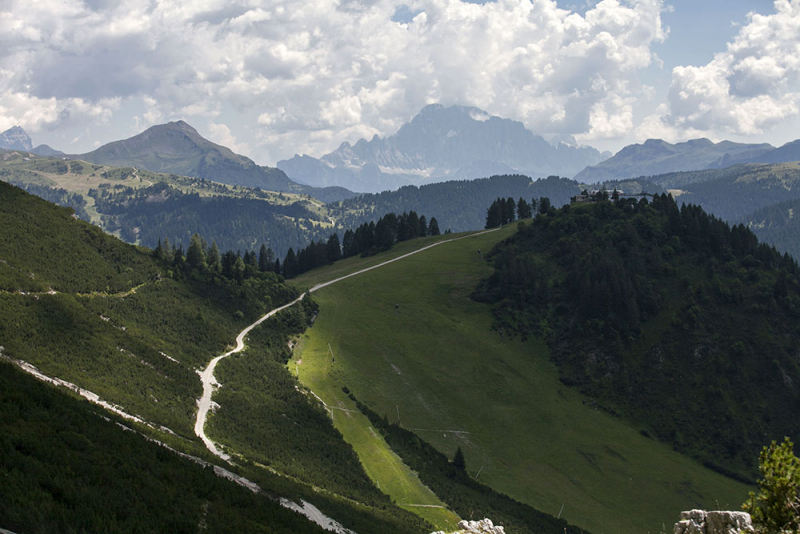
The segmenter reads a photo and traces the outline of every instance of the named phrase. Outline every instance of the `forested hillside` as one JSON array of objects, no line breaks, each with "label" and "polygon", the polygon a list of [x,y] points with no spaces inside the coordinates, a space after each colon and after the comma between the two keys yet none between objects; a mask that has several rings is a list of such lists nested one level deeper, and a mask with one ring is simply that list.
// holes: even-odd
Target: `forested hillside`
[{"label": "forested hillside", "polygon": [[321,216],[312,212],[303,203],[275,204],[259,199],[218,196],[202,197],[197,193],[185,193],[164,183],[159,183],[146,188],[114,190],[108,188],[89,191],[94,199],[97,211],[102,214],[103,228],[110,232],[119,232],[123,240],[154,248],[160,239],[168,238],[172,243],[187,245],[191,235],[198,233],[215,241],[220,248],[246,251],[257,250],[263,243],[281,256],[292,247],[297,248],[313,239],[320,239],[329,233],[321,223],[328,221]]},{"label": "forested hillside", "polygon": [[770,165],[739,165],[720,170],[712,170],[669,174],[650,177],[648,181],[655,183],[667,189],[676,190],[678,203],[689,203],[699,205],[707,212],[733,223],[737,223],[744,217],[759,209],[787,200],[800,197],[800,167],[796,162]]},{"label": "forested hillside", "polygon": [[390,213],[400,213],[414,210],[436,218],[441,229],[456,232],[484,228],[486,209],[497,196],[530,199],[534,197],[549,197],[553,206],[559,207],[568,202],[569,198],[581,192],[577,182],[554,176],[537,180],[521,175],[505,175],[473,180],[453,181],[420,186],[406,186],[394,191],[387,191],[376,194],[369,194],[335,203],[329,206],[340,225],[346,228],[354,228],[365,222],[369,222]]},{"label": "forested hillside", "polygon": [[651,202],[628,200],[569,206],[539,216],[490,253],[496,272],[479,286],[474,298],[495,303],[496,329],[522,336],[543,336],[548,342],[564,383],[578,387],[603,409],[628,419],[647,433],[723,472],[746,478],[754,477],[757,452],[772,439],[800,436],[800,425],[796,416],[800,407],[800,365],[796,358],[800,345],[800,273],[794,260],[759,242],[742,224],[733,227],[695,206],[679,205],[664,194]]},{"label": "forested hillside", "polygon": [[[69,382],[143,421],[135,427],[184,452],[212,459],[193,432],[196,404],[202,389],[196,371],[232,342],[238,332],[268,310],[297,296],[297,291],[285,285],[276,273],[243,267],[240,276],[229,277],[216,263],[194,256],[191,247],[177,263],[109,237],[98,228],[73,217],[71,210],[54,206],[6,183],[0,183],[0,336],[3,358],[31,363],[43,373]],[[250,387],[250,379],[259,376],[258,395],[245,404],[233,399],[209,421],[213,436],[230,453],[244,455],[240,472],[269,492],[291,498],[304,498],[349,527],[361,532],[408,532],[424,530],[418,518],[393,506],[369,481],[352,449],[342,440],[319,405],[298,391],[282,361],[289,336],[301,333],[311,320],[311,300],[276,323],[265,338],[255,335],[248,341],[247,355],[239,360],[245,371],[223,362],[218,369],[229,395]],[[105,498],[144,502],[163,494],[135,481],[144,468],[157,479],[171,476],[157,464],[136,465],[133,451],[130,462],[102,450],[101,441],[112,446],[118,436],[96,437],[94,429],[69,424],[71,434],[60,441],[51,439],[41,426],[58,412],[35,411],[39,427],[26,426],[26,408],[3,410],[3,448],[18,443],[12,464],[1,467],[14,475],[15,491],[29,491],[28,507],[47,509],[52,498],[72,510],[84,508],[67,505],[98,497],[85,489],[84,465],[110,461],[121,474],[130,472],[131,486],[123,488],[108,480]],[[18,531],[61,531],[68,512],[57,505],[52,515],[22,517],[5,507],[0,523],[18,525]],[[283,516],[255,513],[245,516],[261,523],[230,521],[244,530],[280,531]],[[60,471],[50,483],[40,473],[63,468],[55,463],[64,455],[74,455],[75,472]],[[237,424],[235,434],[225,423],[230,417],[259,422],[253,426]],[[116,523],[87,523],[85,529],[114,530]],[[26,462],[38,466],[22,474],[16,471]],[[266,470],[245,459],[249,455],[272,469]],[[84,509],[106,521],[94,504]],[[99,468],[94,475],[100,483],[109,472]],[[122,522],[121,530],[135,529],[138,523]],[[28,395],[3,387],[5,396]],[[190,495],[176,505],[196,499]],[[194,514],[194,526],[202,520]]]},{"label": "forested hillside", "polygon": [[763,241],[774,245],[777,249],[788,252],[795,258],[800,258],[800,198],[794,198],[762,208],[741,218],[741,222],[747,226]]},{"label": "forested hillside", "polygon": [[155,247],[160,239],[168,238],[172,244],[188,246],[191,235],[198,233],[215,241],[222,250],[258,250],[262,243],[282,257],[292,246],[296,249],[304,246],[311,240],[327,236],[331,222],[322,203],[305,195],[265,191],[257,188],[238,187],[202,179],[170,174],[160,174],[130,167],[120,168],[70,160],[42,157],[20,152],[4,152],[0,164],[0,180],[16,185],[44,199],[75,210],[77,216],[91,222],[131,243]]},{"label": "forested hillside", "polygon": [[270,532],[291,534],[325,532],[304,518],[283,508],[266,496],[256,494],[216,475],[212,471],[118,426],[126,424],[123,420],[83,401],[79,401],[37,381],[5,362],[0,361],[0,469],[0,525],[15,532],[194,532],[201,524],[210,532],[252,532],[268,527]]}]

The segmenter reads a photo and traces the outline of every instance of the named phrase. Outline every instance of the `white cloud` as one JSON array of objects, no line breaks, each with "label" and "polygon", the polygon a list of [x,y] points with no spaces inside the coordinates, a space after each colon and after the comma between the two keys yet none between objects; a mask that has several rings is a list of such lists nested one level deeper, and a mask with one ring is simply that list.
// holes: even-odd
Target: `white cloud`
[{"label": "white cloud", "polygon": [[747,24],[742,26],[734,40],[708,64],[701,66],[680,66],[673,69],[668,104],[656,114],[646,119],[639,129],[656,135],[660,128],[666,135],[682,132],[721,137],[733,135],[748,136],[758,135],[796,117],[800,111],[800,6],[800,0],[775,0],[775,13],[769,15],[749,14]]},{"label": "white cloud", "polygon": [[88,123],[100,123],[107,122],[112,117],[113,111],[119,107],[119,99],[113,98],[90,102],[80,98],[57,99],[53,98],[42,99],[33,97],[28,94],[7,90],[0,94],[0,132],[15,125],[20,125],[29,133],[35,133],[45,130],[52,130],[68,122],[74,125],[80,125]]},{"label": "white cloud", "polygon": [[229,148],[237,153],[247,155],[250,151],[248,143],[239,143],[234,135],[230,131],[227,125],[210,122],[207,124],[208,128],[208,139],[218,144]]},{"label": "white cloud", "polygon": [[[55,1],[12,0],[0,16],[3,26],[14,29],[13,46],[0,47],[0,81],[0,94],[10,92],[63,110],[82,101],[93,107],[114,98],[140,99],[146,109],[138,119],[143,125],[183,114],[221,121],[221,113],[255,130],[253,150],[262,162],[304,151],[319,155],[351,136],[372,133],[390,134],[428,103],[476,105],[495,115],[517,118],[539,133],[582,133],[582,141],[619,136],[632,127],[630,99],[640,90],[638,74],[656,60],[650,46],[667,38],[661,20],[664,0],[603,0],[580,14],[559,8],[554,0],[501,0],[480,5],[455,0],[293,1],[288,0],[163,2]],[[770,83],[770,64],[740,64],[752,87]],[[409,23],[391,21],[400,4],[416,15]],[[10,120],[21,121],[24,111],[7,108]]]}]

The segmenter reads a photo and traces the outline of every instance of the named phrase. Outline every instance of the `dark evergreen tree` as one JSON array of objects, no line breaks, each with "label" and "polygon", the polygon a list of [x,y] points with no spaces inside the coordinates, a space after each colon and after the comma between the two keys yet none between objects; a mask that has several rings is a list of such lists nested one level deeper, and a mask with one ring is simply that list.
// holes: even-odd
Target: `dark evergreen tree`
[{"label": "dark evergreen tree", "polygon": [[333,233],[328,240],[326,247],[326,256],[328,263],[333,263],[341,259],[342,255],[340,243],[337,233]]},{"label": "dark evergreen tree", "polygon": [[530,206],[524,198],[520,197],[517,204],[517,217],[520,219],[527,219],[532,217],[532,211]]},{"label": "dark evergreen tree", "polygon": [[221,266],[221,270],[223,275],[227,278],[234,278],[234,273],[233,269],[236,262],[237,257],[235,253],[231,251],[227,251],[222,255]]},{"label": "dark evergreen tree", "polygon": [[499,226],[503,224],[503,211],[500,205],[499,199],[492,203],[487,212],[485,228],[494,228]]},{"label": "dark evergreen tree", "polygon": [[270,271],[274,266],[274,252],[263,243],[260,248],[258,265],[259,263],[259,270],[262,272]]},{"label": "dark evergreen tree", "polygon": [[464,455],[462,450],[459,445],[453,459],[453,465],[458,469],[464,471],[466,470],[466,464]]},{"label": "dark evergreen tree", "polygon": [[438,222],[435,217],[432,217],[429,223],[428,230],[428,234],[432,236],[436,236],[440,235],[440,230],[438,224]]},{"label": "dark evergreen tree", "polygon": [[429,234],[428,233],[427,220],[425,216],[422,214],[419,218],[419,227],[418,236],[420,237],[424,237]]},{"label": "dark evergreen tree", "polygon": [[204,269],[206,265],[205,262],[204,244],[199,234],[196,233],[191,236],[189,247],[186,254],[186,263],[188,268],[194,270],[200,270]]},{"label": "dark evergreen tree", "polygon": [[516,204],[512,198],[508,197],[505,202],[501,206],[503,217],[503,224],[507,224],[514,221],[515,219]]},{"label": "dark evergreen tree", "polygon": [[342,243],[343,255],[345,257],[350,257],[355,255],[359,253],[356,247],[355,234],[352,230],[349,229],[345,232]]},{"label": "dark evergreen tree", "polygon": [[550,210],[551,205],[548,197],[541,197],[539,200],[539,214],[547,214]]},{"label": "dark evergreen tree", "polygon": [[207,264],[209,269],[213,272],[220,272],[221,268],[221,256],[216,241],[212,240],[212,244],[207,254],[206,259]]},{"label": "dark evergreen tree", "polygon": [[297,263],[297,259],[294,251],[291,247],[288,251],[283,263],[283,267],[282,274],[287,278],[291,278],[296,275]]}]

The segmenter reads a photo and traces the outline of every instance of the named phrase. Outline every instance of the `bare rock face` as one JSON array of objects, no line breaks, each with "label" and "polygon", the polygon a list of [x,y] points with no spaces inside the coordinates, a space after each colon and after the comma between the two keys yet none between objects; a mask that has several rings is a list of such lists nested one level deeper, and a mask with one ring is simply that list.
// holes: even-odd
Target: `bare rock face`
[{"label": "bare rock face", "polygon": [[754,532],[750,515],[744,512],[734,511],[716,511],[693,510],[681,512],[680,521],[674,525],[674,534],[741,534]]},{"label": "bare rock face", "polygon": [[[479,521],[471,521],[463,520],[458,523],[459,530],[451,534],[505,534],[504,527],[494,525],[490,519],[487,518]],[[433,532],[432,534],[445,534],[444,531]]]}]

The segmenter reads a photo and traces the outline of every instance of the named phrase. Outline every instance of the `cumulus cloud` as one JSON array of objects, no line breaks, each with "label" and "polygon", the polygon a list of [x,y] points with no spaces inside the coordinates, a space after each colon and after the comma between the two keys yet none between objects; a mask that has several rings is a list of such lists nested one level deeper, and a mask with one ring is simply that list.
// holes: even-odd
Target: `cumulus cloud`
[{"label": "cumulus cloud", "polygon": [[[559,8],[554,0],[499,0],[481,5],[455,0],[310,0],[300,3],[287,0],[166,2],[50,0],[12,0],[0,16],[3,27],[11,30],[0,45],[0,95],[12,94],[59,109],[76,109],[80,103],[113,111],[106,103],[118,98],[140,102],[148,109],[139,119],[143,125],[165,117],[195,115],[219,123],[220,101],[253,130],[253,153],[271,162],[300,151],[319,155],[350,136],[390,134],[428,103],[475,105],[495,115],[517,118],[537,132],[582,134],[581,140],[617,137],[632,129],[631,99],[639,90],[638,74],[656,60],[650,46],[667,38],[661,20],[664,0],[603,0],[581,13]],[[743,78],[738,91],[762,94],[760,89],[772,83],[773,64],[736,62]],[[57,124],[52,119],[25,119],[30,108],[5,105],[3,114],[22,124]],[[217,128],[218,140],[227,134]]]},{"label": "cumulus cloud", "polygon": [[708,64],[701,66],[678,66],[673,69],[671,86],[667,105],[645,120],[638,130],[655,135],[662,131],[666,137],[682,132],[706,135],[756,135],[797,116],[800,109],[800,0],[775,0],[775,13],[767,15],[750,13],[746,24],[742,26],[734,40]]},{"label": "cumulus cloud", "polygon": [[229,148],[235,152],[246,155],[250,152],[248,143],[239,143],[236,138],[231,132],[227,125],[210,122],[207,124],[208,128],[208,139],[218,144]]}]

